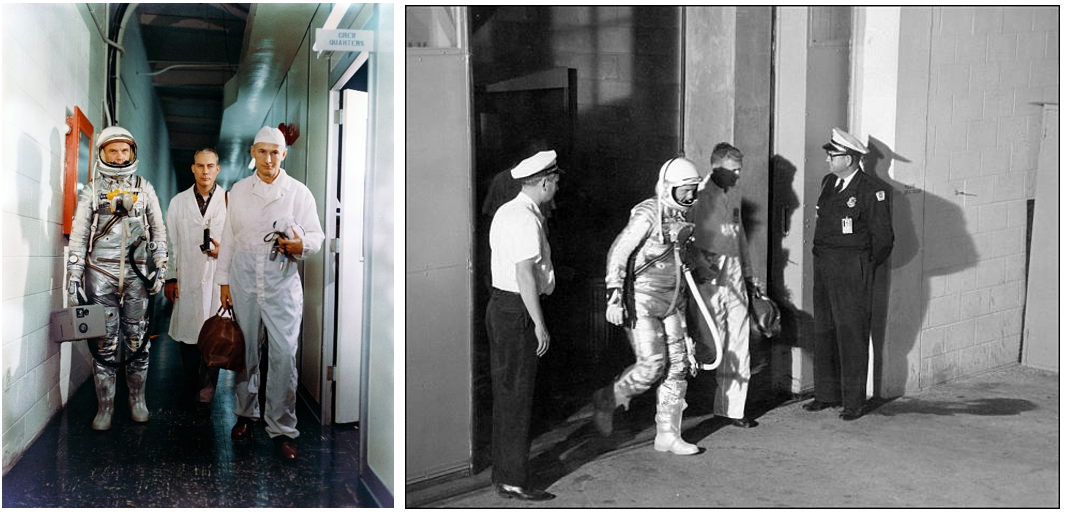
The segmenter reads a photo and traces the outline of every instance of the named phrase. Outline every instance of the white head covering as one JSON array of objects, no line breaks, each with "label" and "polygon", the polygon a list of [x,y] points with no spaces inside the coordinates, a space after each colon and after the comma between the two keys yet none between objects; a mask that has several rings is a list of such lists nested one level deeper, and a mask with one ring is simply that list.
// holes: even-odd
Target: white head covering
[{"label": "white head covering", "polygon": [[855,136],[837,127],[832,129],[832,136],[829,142],[823,145],[823,149],[827,151],[832,151],[844,153],[852,153],[860,155],[864,155],[868,153],[868,148],[863,144]]},{"label": "white head covering", "polygon": [[561,172],[557,166],[557,153],[553,150],[541,151],[523,160],[511,170],[511,174],[514,179],[520,179],[532,176],[541,173],[546,173]]},{"label": "white head covering", "polygon": [[260,142],[276,144],[281,148],[286,148],[286,144],[284,136],[280,130],[274,127],[265,126],[258,131],[253,142],[253,145]]}]

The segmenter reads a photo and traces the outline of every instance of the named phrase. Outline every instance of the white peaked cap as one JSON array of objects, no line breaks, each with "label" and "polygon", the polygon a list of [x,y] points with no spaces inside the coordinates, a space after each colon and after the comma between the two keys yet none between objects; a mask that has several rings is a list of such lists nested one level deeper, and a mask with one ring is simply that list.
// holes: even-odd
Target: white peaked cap
[{"label": "white peaked cap", "polygon": [[557,163],[557,153],[553,150],[541,151],[523,160],[511,170],[511,174],[514,179],[520,179],[542,173],[554,172],[558,170]]}]

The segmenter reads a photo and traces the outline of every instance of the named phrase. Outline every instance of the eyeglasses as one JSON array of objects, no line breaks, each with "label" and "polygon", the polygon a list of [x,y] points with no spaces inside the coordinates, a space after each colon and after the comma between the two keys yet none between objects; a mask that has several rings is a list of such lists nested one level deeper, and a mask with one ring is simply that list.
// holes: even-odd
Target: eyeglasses
[{"label": "eyeglasses", "polygon": [[846,156],[850,154],[846,153],[840,153],[826,152],[829,157],[832,158]]},{"label": "eyeglasses", "polygon": [[735,173],[741,170],[743,168],[738,167],[732,169],[724,167],[716,167],[711,170],[714,172],[723,173],[721,172]]}]

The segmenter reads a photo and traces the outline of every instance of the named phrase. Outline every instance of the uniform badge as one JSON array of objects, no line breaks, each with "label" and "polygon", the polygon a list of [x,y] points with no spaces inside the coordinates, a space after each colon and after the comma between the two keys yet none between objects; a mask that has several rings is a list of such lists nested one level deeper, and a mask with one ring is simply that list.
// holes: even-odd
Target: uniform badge
[{"label": "uniform badge", "polygon": [[882,201],[885,200],[886,196],[885,192],[882,190],[876,192],[876,197],[878,201]]},{"label": "uniform badge", "polygon": [[856,207],[855,206],[857,202],[856,197],[852,196],[847,201],[846,205],[850,208]]}]

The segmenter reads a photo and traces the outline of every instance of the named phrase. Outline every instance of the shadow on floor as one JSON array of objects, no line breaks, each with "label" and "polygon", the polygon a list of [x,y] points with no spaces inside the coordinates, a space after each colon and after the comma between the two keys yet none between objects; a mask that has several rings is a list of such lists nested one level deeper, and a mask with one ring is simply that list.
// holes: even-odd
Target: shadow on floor
[{"label": "shadow on floor", "polygon": [[876,410],[876,414],[887,416],[892,416],[904,414],[927,414],[945,416],[961,415],[994,416],[1013,416],[1037,409],[1037,405],[1029,400],[1017,398],[981,398],[967,399],[961,398],[956,401],[922,401],[918,399],[906,398],[901,398],[892,402],[887,407]]},{"label": "shadow on floor", "polygon": [[[558,393],[552,402],[541,402],[539,408],[540,418],[534,418],[533,439],[530,450],[530,486],[549,490],[552,485],[592,462],[651,442],[654,438],[655,396],[653,390],[632,399],[628,410],[618,409],[614,419],[614,432],[608,437],[600,436],[592,422],[591,391],[600,386],[593,381],[586,380],[574,385],[577,392]],[[713,392],[716,385],[714,374],[704,373],[689,380],[688,403],[682,427],[682,436],[687,441],[700,441],[725,426],[725,421],[713,416]],[[470,476],[426,483],[408,488],[406,502],[408,508],[433,507],[434,502],[484,489],[491,485],[491,466],[485,466]],[[775,392],[768,387],[768,372],[753,377],[746,410],[748,417],[756,420],[767,413],[782,406],[805,400],[809,395],[797,396]],[[567,413],[569,418],[559,419]]]},{"label": "shadow on floor", "polygon": [[[93,380],[83,384],[3,479],[3,507],[355,507],[374,504],[359,491],[359,431],[355,425],[322,426],[303,400],[297,402],[299,458],[293,463],[281,462],[262,422],[255,424],[253,441],[234,443],[229,434],[236,419],[232,411],[235,373],[222,370],[210,415],[199,415],[182,395],[183,379],[179,345],[164,334],[152,342],[146,397],[152,420],[142,424],[131,421],[124,378],[119,379],[112,429],[97,433],[90,426],[97,409]],[[167,327],[169,321],[156,323]]]}]

